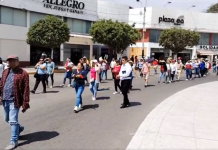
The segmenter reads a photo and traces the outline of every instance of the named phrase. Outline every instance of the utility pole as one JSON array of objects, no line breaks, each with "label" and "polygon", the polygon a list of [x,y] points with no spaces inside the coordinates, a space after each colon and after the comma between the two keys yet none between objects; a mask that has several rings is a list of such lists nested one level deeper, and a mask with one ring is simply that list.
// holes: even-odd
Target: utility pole
[{"label": "utility pole", "polygon": [[144,7],[143,12],[143,28],[142,32],[143,30],[142,41],[142,57],[144,60],[144,45],[145,31],[145,19],[146,7]]}]

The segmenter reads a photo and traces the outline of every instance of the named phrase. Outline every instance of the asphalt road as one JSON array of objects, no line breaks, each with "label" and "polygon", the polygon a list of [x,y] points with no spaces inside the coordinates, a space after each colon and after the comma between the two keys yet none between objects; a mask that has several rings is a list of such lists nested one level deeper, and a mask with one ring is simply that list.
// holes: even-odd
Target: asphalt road
[{"label": "asphalt road", "polygon": [[[20,137],[18,150],[43,149],[59,149],[57,150],[68,149],[125,149],[141,123],[148,114],[153,109],[166,98],[179,91],[194,85],[208,82],[217,81],[218,77],[213,74],[207,77],[190,81],[180,81],[179,83],[163,84],[158,84],[157,81],[158,75],[150,76],[149,82],[150,86],[148,88],[144,88],[143,79],[134,79],[133,84],[133,91],[130,92],[129,97],[131,103],[131,107],[121,110],[120,105],[122,102],[122,95],[113,95],[114,89],[113,83],[110,79],[100,85],[100,89],[105,89],[97,93],[98,97],[96,101],[91,101],[91,93],[87,86],[83,94],[83,102],[85,106],[84,110],[76,114],[75,114],[73,110],[76,101],[76,97],[74,89],[66,87],[65,89],[58,86],[62,83],[63,74],[55,74],[55,83],[56,87],[52,89],[48,89],[48,93],[44,94],[39,94],[42,90],[41,83],[35,94],[31,94],[31,108],[25,113],[21,113],[19,117],[20,123],[25,126],[25,128]],[[3,121],[3,114],[1,111],[0,116],[0,149],[4,149],[10,140],[10,126]],[[30,76],[31,81],[30,83],[32,89],[35,82],[33,76]],[[181,80],[185,79],[183,74]]]}]

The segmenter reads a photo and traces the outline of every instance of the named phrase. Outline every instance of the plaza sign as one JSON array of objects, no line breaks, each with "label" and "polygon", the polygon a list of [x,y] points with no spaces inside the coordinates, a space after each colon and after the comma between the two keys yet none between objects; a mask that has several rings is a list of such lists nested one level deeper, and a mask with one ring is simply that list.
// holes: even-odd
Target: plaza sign
[{"label": "plaza sign", "polygon": [[163,17],[159,17],[159,23],[164,22],[173,23],[175,25],[180,25],[184,24],[184,19],[176,18],[178,19],[170,18],[166,18],[164,15]]},{"label": "plaza sign", "polygon": [[200,47],[199,45],[200,49],[207,50],[218,50],[218,46],[204,45],[200,45]]},{"label": "plaza sign", "polygon": [[76,0],[43,0],[44,6],[45,8],[55,10],[66,12],[79,14],[83,14],[83,11],[85,7],[85,4],[82,2],[80,2]]}]

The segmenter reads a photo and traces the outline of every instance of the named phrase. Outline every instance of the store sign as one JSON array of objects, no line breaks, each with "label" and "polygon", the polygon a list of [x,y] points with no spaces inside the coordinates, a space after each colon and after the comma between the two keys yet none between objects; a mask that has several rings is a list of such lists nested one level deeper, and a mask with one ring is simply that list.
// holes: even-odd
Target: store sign
[{"label": "store sign", "polygon": [[204,45],[200,45],[200,47],[199,45],[200,49],[207,50],[218,50],[218,46]]},{"label": "store sign", "polygon": [[184,18],[183,20],[181,15],[180,17],[176,19],[172,18],[168,18],[164,16],[163,17],[159,17],[159,23],[163,22],[172,23],[175,25],[180,25],[184,24]]},{"label": "store sign", "polygon": [[44,6],[45,8],[55,10],[66,12],[79,14],[83,14],[83,11],[85,7],[85,4],[82,2],[80,2],[76,0],[43,0]]}]

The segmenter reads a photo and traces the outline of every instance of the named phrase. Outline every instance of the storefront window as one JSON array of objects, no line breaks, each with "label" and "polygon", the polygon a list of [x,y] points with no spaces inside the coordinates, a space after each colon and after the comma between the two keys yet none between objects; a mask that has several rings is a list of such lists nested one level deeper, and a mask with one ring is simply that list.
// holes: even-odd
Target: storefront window
[{"label": "storefront window", "polygon": [[0,9],[0,22],[1,24],[5,24],[17,26],[21,26],[26,27],[27,25],[27,12],[22,10],[6,7],[1,6]]},{"label": "storefront window", "polygon": [[159,43],[159,38],[161,34],[162,31],[160,30],[150,30],[150,39],[149,37],[150,41],[148,42]]},{"label": "storefront window", "polygon": [[199,45],[209,45],[210,34],[208,33],[200,33],[201,37],[199,41]]},{"label": "storefront window", "polygon": [[218,45],[218,34],[213,34],[212,37],[212,45]]},{"label": "storefront window", "polygon": [[88,34],[89,32],[89,30],[91,26],[91,22],[89,21],[75,19],[67,18],[67,23],[69,27],[71,32],[78,33],[83,33]]}]

